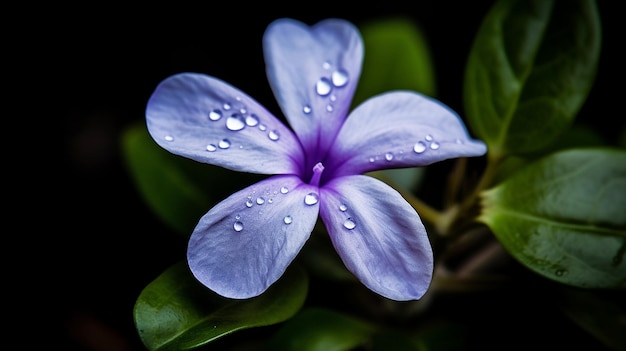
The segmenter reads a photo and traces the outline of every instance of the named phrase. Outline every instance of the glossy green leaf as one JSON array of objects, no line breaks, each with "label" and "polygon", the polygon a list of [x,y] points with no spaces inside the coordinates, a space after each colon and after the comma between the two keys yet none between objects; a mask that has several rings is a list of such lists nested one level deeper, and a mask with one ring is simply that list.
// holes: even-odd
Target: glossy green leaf
[{"label": "glossy green leaf", "polygon": [[479,219],[488,225],[502,244],[513,256],[530,269],[546,277],[563,283],[581,287],[600,288],[626,287],[626,159],[626,151],[621,149],[599,148],[567,149],[550,155],[530,164],[495,187],[482,193],[483,209]]},{"label": "glossy green leaf", "polygon": [[498,0],[481,23],[467,62],[463,91],[465,108],[469,126],[488,146],[492,154],[516,154],[537,151],[550,145],[569,127],[586,99],[596,75],[601,45],[601,26],[595,0],[550,1]]},{"label": "glossy green leaf", "polygon": [[219,200],[223,199],[231,193],[244,187],[253,180],[250,176],[230,171],[214,166],[200,163],[172,154],[161,148],[152,140],[144,124],[127,127],[122,136],[122,149],[129,172],[138,190],[148,205],[163,222],[177,232],[189,236],[200,218],[205,213]]},{"label": "glossy green leaf", "polygon": [[279,351],[342,351],[353,350],[367,342],[376,329],[372,324],[338,312],[320,308],[309,308],[303,310],[290,320],[284,324],[270,340],[268,350]]},{"label": "glossy green leaf", "polygon": [[142,291],[134,306],[134,320],[141,340],[149,350],[190,350],[206,344],[216,339],[240,330],[255,327],[267,326],[282,322],[294,316],[303,305],[307,294],[308,280],[304,271],[296,265],[291,265],[283,276],[263,294],[254,298],[242,300],[226,299],[216,294],[197,282],[188,269],[185,263],[181,262],[169,268]]},{"label": "glossy green leaf", "polygon": [[433,64],[429,48],[426,40],[417,24],[408,18],[395,17],[371,21],[360,26],[364,44],[364,55],[362,71],[353,102],[356,105],[373,96],[384,92],[407,89],[420,92],[427,95],[434,96],[436,92]]}]

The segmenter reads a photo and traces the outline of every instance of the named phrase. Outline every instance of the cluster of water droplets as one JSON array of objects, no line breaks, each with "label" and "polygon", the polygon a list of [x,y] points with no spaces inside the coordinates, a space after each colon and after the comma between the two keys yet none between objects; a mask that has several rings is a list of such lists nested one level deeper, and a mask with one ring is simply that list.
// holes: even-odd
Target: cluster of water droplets
[{"label": "cluster of water droplets", "polygon": [[[348,217],[344,220],[343,225],[343,227],[349,230],[354,230],[352,229],[356,228],[356,222],[352,217]],[[348,211],[348,208],[346,204],[341,204],[338,209],[340,210],[338,211],[344,212],[344,213]]]},{"label": "cluster of water droplets", "polygon": [[[268,138],[273,141],[278,141],[280,138],[280,133],[276,130],[268,130],[267,126],[261,122],[260,118],[254,113],[250,113],[245,105],[241,101],[241,97],[235,97],[235,103],[225,102],[218,108],[214,108],[209,111],[207,118],[210,122],[223,122],[227,130],[232,131],[240,131],[246,128],[256,128],[260,131],[267,134]],[[206,145],[206,151],[213,152],[222,149],[222,150],[229,149],[232,145],[231,140],[225,137],[215,142]],[[174,137],[168,134],[165,138],[166,141],[174,141]],[[243,144],[238,147],[243,148]]]},{"label": "cluster of water droplets", "polygon": [[[245,203],[245,208],[252,208],[256,206],[266,206],[275,202],[278,196],[287,194],[290,190],[287,186],[283,186],[279,189],[273,191],[268,188],[261,192],[254,190],[247,196]],[[306,206],[313,206],[319,202],[319,194],[315,192],[309,192],[304,197],[303,201]],[[235,221],[233,224],[233,229],[237,232],[243,231],[244,225],[240,214],[235,215]],[[282,218],[282,222],[286,225],[289,225],[293,223],[294,219],[291,215],[287,215]],[[263,210],[259,210],[259,214],[261,214]]]},{"label": "cluster of water droplets", "polygon": [[[435,138],[430,134],[426,134],[423,140],[418,140],[412,147],[412,152],[416,154],[422,154],[430,150],[437,150],[441,148],[441,143],[435,140]],[[372,163],[381,160],[389,162],[393,160],[397,160],[402,159],[405,155],[404,150],[398,151],[389,151],[382,155],[370,156],[368,161]],[[461,144],[462,142],[459,138],[456,141],[457,144]]]},{"label": "cluster of water droplets", "polygon": [[[317,95],[327,99],[325,110],[330,113],[334,111],[334,106],[333,104],[337,99],[335,92],[337,88],[341,88],[347,85],[349,79],[349,75],[347,71],[341,68],[333,69],[332,65],[329,61],[325,61],[322,66],[325,70],[329,72],[328,76],[323,76],[315,83],[314,90]],[[309,105],[303,105],[303,113],[307,115],[312,112],[312,107]]]}]

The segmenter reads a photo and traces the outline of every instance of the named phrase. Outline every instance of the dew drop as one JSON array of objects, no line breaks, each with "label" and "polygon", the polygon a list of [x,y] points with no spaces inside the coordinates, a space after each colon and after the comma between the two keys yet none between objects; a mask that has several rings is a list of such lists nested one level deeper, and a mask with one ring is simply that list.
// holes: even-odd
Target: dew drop
[{"label": "dew drop", "polygon": [[355,228],[356,226],[356,225],[355,221],[351,218],[347,218],[344,222],[343,225],[345,228],[351,230]]},{"label": "dew drop", "polygon": [[268,134],[269,139],[275,141],[279,140],[280,136],[278,132],[275,130],[271,131]]},{"label": "dew drop", "polygon": [[174,140],[174,139],[171,135],[167,135],[163,138],[167,141],[170,142]]},{"label": "dew drop", "polygon": [[241,217],[240,215],[236,215],[235,218],[236,219],[238,220],[242,218]]},{"label": "dew drop", "polygon": [[223,105],[223,109],[225,110],[229,110],[231,109],[231,105],[228,103],[224,103]]},{"label": "dew drop", "polygon": [[212,144],[208,144],[206,147],[206,150],[211,152],[216,151],[217,148],[216,145]]},{"label": "dew drop", "polygon": [[283,222],[286,224],[290,224],[294,221],[293,220],[292,216],[288,216],[290,215],[283,217]]},{"label": "dew drop", "polygon": [[332,67],[330,62],[328,61],[327,61],[323,63],[322,67],[327,70],[331,68]]},{"label": "dew drop", "polygon": [[251,127],[256,126],[259,122],[259,121],[258,117],[254,114],[250,114],[250,115],[246,117],[245,121],[246,125],[251,126]]},{"label": "dew drop", "polygon": [[215,109],[209,112],[209,118],[211,121],[215,121],[219,120],[222,116],[222,112],[220,110],[216,109]]},{"label": "dew drop", "polygon": [[265,199],[263,197],[259,197],[256,199],[256,203],[259,205],[261,205],[265,203]]},{"label": "dew drop", "polygon": [[240,221],[236,221],[233,226],[234,230],[237,232],[241,232],[243,229],[243,223]]},{"label": "dew drop", "polygon": [[228,149],[231,145],[231,144],[230,140],[226,139],[221,139],[223,140],[219,141],[218,146],[221,149]]},{"label": "dew drop", "polygon": [[430,144],[430,148],[434,150],[435,150],[439,149],[440,145],[438,142],[434,142],[434,141]]},{"label": "dew drop", "polygon": [[334,71],[331,76],[332,82],[335,87],[341,87],[347,84],[348,80],[348,74],[346,70],[340,69],[341,70]]},{"label": "dew drop", "polygon": [[564,275],[567,274],[567,270],[563,269],[559,269],[554,273],[559,277]]},{"label": "dew drop", "polygon": [[425,140],[430,141],[434,140],[433,139],[432,135],[428,134],[425,136]]},{"label": "dew drop", "polygon": [[250,208],[251,207],[253,206],[253,202],[251,200],[247,200],[246,203],[246,207]]},{"label": "dew drop", "polygon": [[393,160],[394,156],[392,153],[386,153],[385,156],[385,160],[389,161]]},{"label": "dew drop", "polygon": [[241,107],[243,108],[240,108],[240,112],[241,114],[245,114],[247,113],[247,109],[245,107]]},{"label": "dew drop", "polygon": [[310,106],[309,105],[305,105],[304,107],[303,105],[303,112],[306,114],[310,114],[312,110]]},{"label": "dew drop", "polygon": [[326,107],[326,111],[328,112],[332,112],[334,109],[332,105],[328,104]]},{"label": "dew drop", "polygon": [[416,143],[413,148],[414,152],[419,153],[421,153],[425,151],[426,149],[426,147],[424,143],[420,141]]},{"label": "dew drop", "polygon": [[269,199],[268,200],[269,205],[270,204],[273,203],[273,199],[271,198]]},{"label": "dew drop", "polygon": [[282,187],[281,187],[280,191],[283,195],[284,194],[288,193],[289,189],[285,186],[284,186]]},{"label": "dew drop", "polygon": [[263,124],[260,124],[258,128],[260,129],[258,130],[264,131],[268,128]]},{"label": "dew drop", "polygon": [[347,211],[347,206],[345,204],[341,204],[339,207],[339,210],[343,212]]},{"label": "dew drop", "polygon": [[328,95],[331,91],[332,86],[330,81],[328,78],[322,77],[316,84],[315,88],[318,95],[323,96],[324,96]]},{"label": "dew drop", "polygon": [[227,118],[226,122],[226,126],[229,130],[236,131],[243,129],[246,125],[245,119],[242,114],[237,113],[233,114]]},{"label": "dew drop", "polygon": [[306,205],[313,205],[317,204],[319,199],[319,195],[316,193],[313,192],[309,193],[305,196],[304,201]]},{"label": "dew drop", "polygon": [[372,163],[376,160],[375,159],[374,157],[370,157],[369,160],[370,163]]}]

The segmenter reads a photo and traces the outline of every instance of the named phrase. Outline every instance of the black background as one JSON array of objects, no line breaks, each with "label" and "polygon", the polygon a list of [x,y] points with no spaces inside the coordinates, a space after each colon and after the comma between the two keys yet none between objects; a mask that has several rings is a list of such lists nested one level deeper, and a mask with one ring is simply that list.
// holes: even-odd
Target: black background
[{"label": "black background", "polygon": [[[7,193],[12,197],[9,222],[15,222],[4,235],[20,239],[14,244],[7,240],[6,253],[9,291],[18,297],[7,307],[16,314],[8,322],[20,332],[7,336],[28,349],[101,350],[143,350],[132,321],[132,307],[141,290],[168,266],[184,258],[186,242],[165,228],[144,204],[125,169],[120,148],[120,133],[130,124],[143,122],[146,102],[156,85],[169,75],[187,71],[205,73],[223,79],[253,96],[280,116],[265,77],[261,40],[266,24],[279,17],[292,17],[311,24],[328,17],[341,17],[359,24],[374,19],[397,15],[412,17],[422,29],[434,56],[439,99],[454,109],[462,112],[461,91],[464,67],[471,43],[490,1],[420,1],[408,2],[386,1],[351,7],[333,1],[323,3],[261,4],[251,7],[235,2],[188,5],[181,3],[115,6],[109,3],[63,7],[58,5],[10,10],[4,16],[17,18],[5,31],[5,69],[15,81],[7,85],[9,102],[17,107],[5,115],[10,143],[4,152],[9,163]],[[485,320],[486,328],[470,347],[496,345],[497,338],[508,338],[515,345],[540,345],[545,338],[554,337],[548,344],[599,346],[571,322],[550,312],[540,317],[534,309],[515,308],[509,315],[500,310],[502,302],[512,297],[457,302],[458,314],[468,321]],[[603,23],[603,48],[596,82],[578,120],[601,130],[610,141],[615,140],[624,121],[622,60],[623,29],[616,2],[598,1]],[[544,327],[553,329],[540,336],[525,332],[521,321],[538,317]],[[529,288],[535,293],[521,305],[537,305],[531,300],[542,294]]]}]

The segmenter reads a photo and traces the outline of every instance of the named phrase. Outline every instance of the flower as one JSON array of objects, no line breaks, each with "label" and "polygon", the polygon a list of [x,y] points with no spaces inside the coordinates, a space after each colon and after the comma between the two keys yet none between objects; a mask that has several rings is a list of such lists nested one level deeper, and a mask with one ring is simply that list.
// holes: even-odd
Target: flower
[{"label": "flower", "polygon": [[279,279],[309,238],[319,216],[324,223],[333,245],[346,267],[369,289],[387,298],[399,301],[420,299],[429,288],[433,272],[433,252],[424,226],[414,208],[395,190],[388,185],[363,173],[384,169],[423,166],[449,158],[479,156],[487,152],[484,143],[471,139],[458,115],[434,99],[410,91],[395,91],[372,97],[348,113],[360,73],[364,50],[361,36],[354,24],[340,19],[328,19],[311,26],[292,19],[277,19],[268,26],[262,38],[267,77],[278,103],[291,127],[287,126],[251,97],[225,82],[203,74],[189,73],[176,74],[161,82],[150,97],[146,110],[147,129],[157,144],[174,154],[233,170],[271,176],[230,196],[212,208],[200,219],[189,240],[187,254],[188,266],[197,280],[222,296],[238,299],[258,296]]}]

